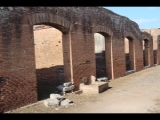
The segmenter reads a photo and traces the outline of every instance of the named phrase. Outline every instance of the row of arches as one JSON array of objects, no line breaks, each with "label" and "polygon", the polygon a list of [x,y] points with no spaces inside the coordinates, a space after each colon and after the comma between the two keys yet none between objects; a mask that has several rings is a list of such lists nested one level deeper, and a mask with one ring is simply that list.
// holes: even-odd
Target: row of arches
[{"label": "row of arches", "polygon": [[[106,56],[110,54],[105,54],[107,50],[106,47],[106,43],[105,38],[102,34],[98,33],[95,33],[95,49],[96,63],[96,77],[101,77],[108,76],[110,77],[109,73],[108,75],[106,69],[110,69],[106,66],[107,57]],[[135,46],[134,39],[132,37],[128,36],[124,39],[124,50],[125,62],[126,70],[126,74],[131,72],[135,72],[136,71],[135,54]],[[143,56],[143,64],[144,68],[146,68],[150,66],[150,44],[151,44],[149,39],[144,39],[142,40]],[[158,64],[157,61],[156,57],[154,57],[154,64]],[[96,45],[99,42],[100,45],[101,43],[101,51],[100,48],[98,50],[98,45]],[[99,36],[99,39],[97,39],[98,37],[96,36]],[[156,52],[158,51],[154,51],[152,52]],[[108,53],[110,53],[109,51]]]},{"label": "row of arches", "polygon": [[[34,31],[34,35],[36,60],[37,79],[39,79],[38,84],[39,82],[38,88],[41,89],[40,86],[43,85],[42,87],[44,87],[43,79],[47,79],[50,80],[49,85],[54,85],[50,83],[52,78],[54,84],[55,80],[59,80],[56,82],[62,83],[66,81],[67,81],[67,78],[65,78],[68,75],[68,80],[68,81],[72,80],[74,83],[72,70],[71,66],[72,66],[70,62],[69,66],[66,61],[68,57],[68,60],[70,56],[66,56],[67,49],[66,42],[66,37],[68,37],[68,35],[63,33],[59,30],[53,27],[54,28],[49,28],[48,32],[43,30],[45,32],[40,33],[39,36],[35,33],[38,31]],[[113,79],[114,77],[113,71],[112,54],[112,42],[111,37],[108,33],[100,32],[96,32],[98,33],[94,33],[94,52],[95,56],[96,74],[95,78],[104,77],[108,77],[109,79]],[[135,72],[136,71],[135,50],[135,45],[134,41],[135,41],[132,37],[128,36],[124,39],[124,54],[126,74],[131,72]],[[150,43],[148,39],[144,39],[142,43],[143,49],[143,62],[144,68],[150,66]],[[44,70],[45,67],[49,69]],[[47,74],[49,73],[53,74],[51,75]],[[39,97],[40,100],[43,97]],[[43,36],[41,38],[40,35],[41,35]],[[47,26],[45,25],[43,24],[43,26]],[[55,29],[51,31],[51,29]],[[35,38],[38,37],[40,38]],[[57,40],[55,39],[58,38]]]},{"label": "row of arches", "polygon": [[[3,29],[5,32],[0,36],[1,44],[1,50],[4,54],[1,54],[1,67],[0,74],[3,79],[3,74],[7,74],[6,76],[10,77],[10,73],[14,74],[18,78],[22,78],[25,80],[17,79],[17,83],[25,83],[22,90],[16,87],[17,84],[8,83],[7,80],[0,79],[0,89],[5,88],[8,88],[3,90],[3,97],[0,98],[0,112],[8,109],[12,106],[21,106],[37,101],[37,92],[38,94],[38,100],[48,98],[49,94],[54,91],[55,81],[59,84],[70,81],[75,85],[75,90],[79,90],[79,84],[87,81],[87,84],[91,84],[98,77],[107,77],[110,79],[121,77],[125,75],[129,72],[141,70],[147,66],[151,66],[152,50],[152,39],[150,39],[143,37],[144,43],[144,53],[143,50],[142,39],[138,40],[129,32],[125,35],[125,39],[118,36],[124,33],[115,33],[105,26],[98,25],[88,26],[84,26],[78,22],[73,23],[57,14],[55,14],[48,12],[38,12],[25,15],[27,14],[22,14],[23,21],[20,26],[19,23],[12,23],[17,25],[17,27],[12,27],[13,31],[8,31],[8,29]],[[43,33],[44,32],[37,33],[38,31],[33,30],[35,25],[45,25],[51,26],[47,32]],[[17,99],[17,96],[20,96],[21,103],[9,103],[13,99]],[[95,38],[96,34],[100,34],[102,36],[99,38]],[[17,94],[9,98],[7,94]],[[19,26],[21,33],[17,30],[16,30]],[[26,95],[29,98],[33,99],[26,99]],[[5,22],[6,27],[8,27]],[[19,84],[20,88],[22,86]],[[58,30],[58,32],[54,31]]]}]

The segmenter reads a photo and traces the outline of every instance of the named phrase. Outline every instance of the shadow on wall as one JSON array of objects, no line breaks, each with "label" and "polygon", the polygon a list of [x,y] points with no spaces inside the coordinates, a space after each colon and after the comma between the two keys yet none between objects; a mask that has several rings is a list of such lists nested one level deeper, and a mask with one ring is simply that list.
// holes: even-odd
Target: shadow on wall
[{"label": "shadow on wall", "polygon": [[100,52],[102,53],[95,53],[96,59],[96,76],[97,78],[102,77],[106,77],[106,66],[105,55],[105,51]]},{"label": "shadow on wall", "polygon": [[127,53],[125,54],[126,64],[126,68],[127,72],[129,70],[131,70],[130,65],[129,53]]},{"label": "shadow on wall", "polygon": [[154,64],[157,64],[157,50],[153,50],[154,62]]},{"label": "shadow on wall", "polygon": [[60,84],[62,84],[64,81],[64,66],[62,65],[56,65],[58,66],[54,66],[49,68],[36,69],[37,83],[38,100],[38,101],[41,100],[49,98],[49,96],[50,94],[55,92],[56,91],[56,87]]}]

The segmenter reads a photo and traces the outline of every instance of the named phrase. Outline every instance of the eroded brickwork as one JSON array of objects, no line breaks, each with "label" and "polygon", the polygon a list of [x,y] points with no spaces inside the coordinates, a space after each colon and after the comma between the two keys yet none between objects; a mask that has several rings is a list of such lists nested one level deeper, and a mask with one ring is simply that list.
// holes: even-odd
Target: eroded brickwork
[{"label": "eroded brickwork", "polygon": [[[0,112],[2,112],[26,105],[37,101],[37,86],[36,68],[39,63],[36,57],[42,55],[41,59],[47,55],[45,44],[47,43],[49,49],[53,47],[56,53],[63,54],[63,62],[55,60],[55,61],[43,59],[40,63],[47,62],[38,68],[37,69],[43,69],[50,66],[50,64],[62,64],[64,71],[64,81],[71,81],[75,86],[75,90],[79,90],[79,85],[87,76],[87,83],[90,84],[94,81],[90,76],[96,76],[96,63],[95,50],[94,33],[101,33],[105,38],[105,50],[106,70],[106,74],[109,79],[113,79],[127,75],[126,74],[125,40],[126,37],[131,41],[130,44],[130,56],[132,67],[135,71],[138,71],[144,69],[143,51],[143,41],[144,39],[149,41],[146,53],[150,67],[154,65],[153,50],[153,39],[150,33],[140,31],[138,24],[125,17],[117,14],[104,8],[98,7],[0,7],[0,70],[0,91],[1,89],[0,98]],[[38,33],[34,29],[34,25],[43,25],[41,24],[50,26],[54,28],[49,28],[45,30],[57,28],[62,35],[62,42],[61,46],[63,50],[59,51],[56,47],[60,45],[59,40],[53,40],[55,46],[49,44],[50,40],[42,41],[40,37],[37,43],[34,37],[34,33]],[[45,49],[38,53],[37,51],[36,44]],[[15,101],[17,98],[20,103],[14,102],[9,102],[11,99]],[[45,35],[47,40],[50,35],[51,35],[49,30],[48,32],[49,35]],[[51,74],[55,72],[54,69]],[[41,45],[46,42],[42,47]],[[49,75],[49,72],[45,73]],[[42,73],[46,70],[42,71]]]}]

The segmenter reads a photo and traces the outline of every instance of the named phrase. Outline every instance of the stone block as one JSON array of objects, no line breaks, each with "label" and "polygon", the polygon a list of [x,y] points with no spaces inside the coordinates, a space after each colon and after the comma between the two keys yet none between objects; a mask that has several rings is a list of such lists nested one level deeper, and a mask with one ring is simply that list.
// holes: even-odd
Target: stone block
[{"label": "stone block", "polygon": [[63,91],[64,85],[60,85],[56,88],[59,90]]},{"label": "stone block", "polygon": [[93,94],[98,94],[103,92],[107,90],[108,88],[108,82],[94,82],[94,83],[89,85],[81,84],[80,85],[80,89],[84,92],[82,93]]},{"label": "stone block", "polygon": [[98,82],[103,81],[107,81],[109,79],[106,77],[101,77],[96,79],[98,80],[96,81],[100,81]]},{"label": "stone block", "polygon": [[50,94],[50,99],[57,99],[64,98],[64,97],[58,94]]},{"label": "stone block", "polygon": [[64,85],[60,85],[56,88],[64,92],[67,91],[73,90],[74,89],[74,85],[72,85],[68,87],[62,86]]},{"label": "stone block", "polygon": [[71,85],[70,88],[70,90],[73,90],[75,86],[73,85]]},{"label": "stone block", "polygon": [[69,102],[65,100],[61,101],[60,105],[62,106],[66,106],[69,105]]},{"label": "stone block", "polygon": [[65,87],[68,87],[72,85],[72,83],[71,82],[67,82],[63,84]]},{"label": "stone block", "polygon": [[55,99],[46,99],[48,100],[44,100],[44,105],[47,107],[54,106],[54,105],[58,106],[59,104],[59,100]]},{"label": "stone block", "polygon": [[68,99],[64,99],[66,100],[61,101],[60,105],[63,106],[71,105],[69,104],[72,103],[72,101]]}]

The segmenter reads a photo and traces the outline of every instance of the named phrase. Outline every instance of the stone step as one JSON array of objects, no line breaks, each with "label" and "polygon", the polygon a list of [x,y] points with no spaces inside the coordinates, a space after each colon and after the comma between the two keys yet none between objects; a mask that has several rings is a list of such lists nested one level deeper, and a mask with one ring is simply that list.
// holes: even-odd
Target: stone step
[{"label": "stone step", "polygon": [[50,94],[50,99],[59,99],[64,98],[64,97],[58,94]]},{"label": "stone step", "polygon": [[80,90],[84,91],[83,92],[83,93],[92,94],[98,94],[103,92],[107,90],[109,86],[108,84],[110,83],[106,82],[97,82],[99,81],[95,82],[89,85],[86,85],[82,83],[80,85]]},{"label": "stone step", "polygon": [[65,87],[68,87],[72,85],[72,82],[67,82],[63,84]]},{"label": "stone step", "polygon": [[65,87],[64,85],[60,85],[56,88],[59,90],[63,92],[64,94],[66,91],[70,91],[74,89],[74,85],[70,85],[69,87]]},{"label": "stone step", "polygon": [[144,69],[151,67],[149,66],[144,66]]},{"label": "stone step", "polygon": [[135,72],[135,70],[128,70],[126,73],[126,75],[130,74]]}]

